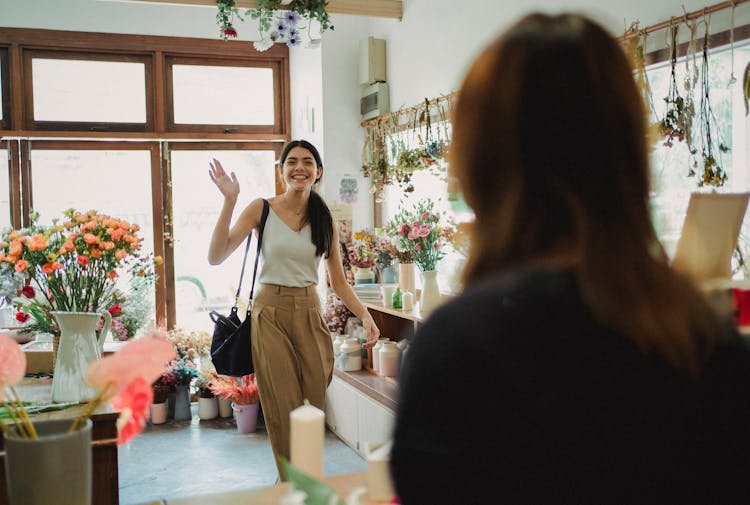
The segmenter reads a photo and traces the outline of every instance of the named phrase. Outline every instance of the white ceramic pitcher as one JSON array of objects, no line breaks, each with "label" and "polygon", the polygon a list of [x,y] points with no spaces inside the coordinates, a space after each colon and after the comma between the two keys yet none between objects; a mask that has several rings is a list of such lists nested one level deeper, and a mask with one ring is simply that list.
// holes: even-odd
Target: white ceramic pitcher
[{"label": "white ceramic pitcher", "polygon": [[[61,332],[55,365],[52,386],[52,402],[74,402],[87,401],[93,398],[96,394],[95,390],[86,384],[86,375],[90,364],[102,357],[104,341],[111,325],[111,315],[107,310],[100,313],[88,312],[75,312],[55,311],[51,313],[57,321]],[[104,323],[97,340],[96,327],[98,322],[103,317]]]}]

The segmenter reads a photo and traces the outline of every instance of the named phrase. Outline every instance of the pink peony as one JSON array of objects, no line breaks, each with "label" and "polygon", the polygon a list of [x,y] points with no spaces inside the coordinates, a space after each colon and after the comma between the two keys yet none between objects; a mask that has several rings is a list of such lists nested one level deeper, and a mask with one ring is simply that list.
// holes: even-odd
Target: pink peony
[{"label": "pink peony", "polygon": [[141,375],[132,380],[127,386],[118,396],[113,399],[112,406],[121,412],[117,422],[118,434],[117,445],[123,445],[140,433],[145,426],[149,407],[153,400],[153,391],[150,384]]},{"label": "pink peony", "polygon": [[4,399],[4,385],[12,386],[19,382],[23,377],[26,369],[26,358],[18,343],[12,338],[5,334],[0,334],[0,400]]},{"label": "pink peony", "polygon": [[87,383],[102,392],[102,401],[107,401],[120,393],[137,377],[142,377],[150,384],[162,375],[167,369],[168,364],[176,355],[173,345],[153,331],[145,337],[129,341],[117,352],[94,362],[90,365],[87,375]]}]

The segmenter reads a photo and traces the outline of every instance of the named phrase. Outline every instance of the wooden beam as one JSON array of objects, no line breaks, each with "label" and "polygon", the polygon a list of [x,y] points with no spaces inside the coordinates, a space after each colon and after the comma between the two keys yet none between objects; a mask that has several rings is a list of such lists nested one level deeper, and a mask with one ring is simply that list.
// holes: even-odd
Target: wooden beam
[{"label": "wooden beam", "polygon": [[[402,19],[403,9],[402,0],[331,0],[325,10],[330,14],[346,14],[367,16]],[[212,6],[216,6],[216,0],[118,0],[130,3],[157,3],[177,5]],[[256,8],[257,4],[256,0],[236,0],[237,7],[242,9],[251,8]]]}]

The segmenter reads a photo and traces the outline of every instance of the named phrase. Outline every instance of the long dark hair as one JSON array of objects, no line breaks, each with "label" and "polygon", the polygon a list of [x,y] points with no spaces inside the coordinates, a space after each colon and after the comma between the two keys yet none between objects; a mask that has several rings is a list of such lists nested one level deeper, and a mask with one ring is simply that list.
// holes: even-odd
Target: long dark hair
[{"label": "long dark hair", "polygon": [[[302,225],[309,223],[311,228],[312,241],[316,248],[316,256],[324,255],[325,259],[330,256],[333,239],[333,219],[329,208],[317,191],[322,175],[314,183],[310,195],[305,215],[304,214]],[[318,151],[313,144],[305,140],[293,140],[286,144],[281,153],[278,166],[283,167],[285,161],[291,149],[298,147],[306,149],[312,154],[317,166],[322,169],[323,165],[321,157]]]},{"label": "long dark hair", "polygon": [[574,269],[587,305],[598,320],[628,336],[643,350],[655,351],[675,367],[695,377],[720,333],[718,319],[697,289],[670,268],[651,221],[648,196],[650,180],[645,113],[642,97],[634,82],[631,64],[617,41],[595,22],[576,14],[549,15],[535,14],[523,18],[495,41],[472,64],[459,91],[454,111],[450,166],[475,214],[469,257],[463,275],[466,285],[491,272],[517,264],[548,264],[553,258]]}]

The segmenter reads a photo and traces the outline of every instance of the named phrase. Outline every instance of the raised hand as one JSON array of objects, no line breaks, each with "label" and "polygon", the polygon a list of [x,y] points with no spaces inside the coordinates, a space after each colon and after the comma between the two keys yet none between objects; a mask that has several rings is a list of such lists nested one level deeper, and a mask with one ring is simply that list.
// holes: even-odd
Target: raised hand
[{"label": "raised hand", "polygon": [[221,192],[225,198],[236,199],[240,191],[240,185],[234,172],[228,175],[218,160],[214,158],[210,164],[209,175],[211,179]]}]

